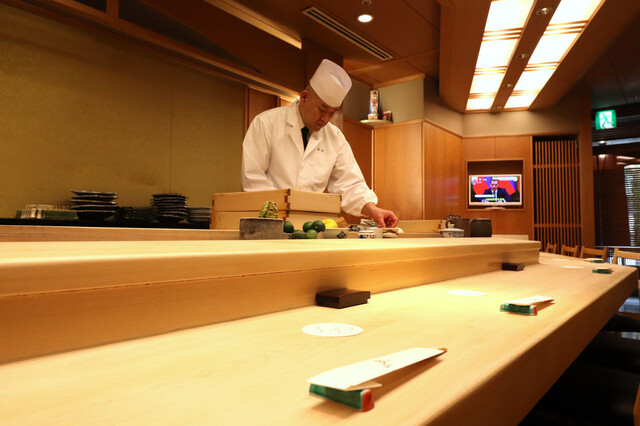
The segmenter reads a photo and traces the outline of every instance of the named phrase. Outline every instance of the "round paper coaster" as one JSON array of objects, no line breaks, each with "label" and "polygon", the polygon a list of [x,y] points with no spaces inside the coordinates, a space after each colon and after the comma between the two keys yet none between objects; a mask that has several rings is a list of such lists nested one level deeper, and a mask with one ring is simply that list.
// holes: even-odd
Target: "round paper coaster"
[{"label": "round paper coaster", "polygon": [[353,325],[336,323],[322,323],[318,324],[314,324],[308,325],[302,328],[302,331],[310,335],[326,337],[333,337],[350,336],[358,334],[362,332],[362,328]]},{"label": "round paper coaster", "polygon": [[463,296],[483,296],[487,294],[483,292],[474,291],[462,290],[452,290],[447,293],[454,295]]}]

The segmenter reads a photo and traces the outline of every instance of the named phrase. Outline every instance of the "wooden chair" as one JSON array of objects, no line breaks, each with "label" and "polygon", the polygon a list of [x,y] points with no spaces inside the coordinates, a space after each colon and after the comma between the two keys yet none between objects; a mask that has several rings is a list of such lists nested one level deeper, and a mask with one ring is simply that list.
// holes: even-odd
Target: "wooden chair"
[{"label": "wooden chair", "polygon": [[580,253],[580,258],[594,258],[598,257],[606,261],[607,257],[607,247],[605,247],[601,249],[590,248],[583,246]]},{"label": "wooden chair", "polygon": [[567,246],[563,244],[561,250],[560,254],[564,256],[578,257],[579,251],[579,247],[581,246]]},{"label": "wooden chair", "polygon": [[640,253],[625,251],[615,248],[613,254],[612,264],[618,264],[618,260],[620,259],[624,259],[640,261]]},{"label": "wooden chair", "polygon": [[[617,248],[614,248],[612,263],[614,264],[618,264],[620,260],[625,259],[630,260],[634,260],[640,262],[640,253],[632,252],[628,251],[624,251]],[[638,321],[640,321],[640,313],[631,312],[627,312],[623,310],[619,312]],[[637,299],[638,297],[638,289],[629,297]],[[623,266],[626,263],[622,262]]]},{"label": "wooden chair", "polygon": [[546,245],[545,252],[555,254],[557,253],[557,244],[547,243]]}]

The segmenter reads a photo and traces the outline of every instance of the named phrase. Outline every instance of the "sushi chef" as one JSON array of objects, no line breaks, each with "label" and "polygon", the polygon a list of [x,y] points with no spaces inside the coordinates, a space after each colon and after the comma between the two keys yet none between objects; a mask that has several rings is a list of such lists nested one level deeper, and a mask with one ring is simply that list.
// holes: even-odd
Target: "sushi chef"
[{"label": "sushi chef", "polygon": [[319,192],[327,191],[342,195],[342,209],[349,214],[371,218],[380,227],[395,227],[399,218],[391,211],[377,207],[378,198],[367,185],[350,147],[342,132],[329,121],[341,105],[352,84],[351,79],[343,68],[325,58],[319,66],[296,102],[288,106],[267,110],[254,118],[243,141],[242,182],[244,191],[252,191],[288,188]]}]

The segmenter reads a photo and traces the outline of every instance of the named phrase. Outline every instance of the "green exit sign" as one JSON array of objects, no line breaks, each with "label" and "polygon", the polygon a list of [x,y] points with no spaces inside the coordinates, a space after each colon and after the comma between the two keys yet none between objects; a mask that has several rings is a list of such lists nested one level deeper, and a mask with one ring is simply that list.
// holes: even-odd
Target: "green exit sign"
[{"label": "green exit sign", "polygon": [[600,111],[596,113],[595,123],[597,130],[607,129],[611,129],[616,128],[617,124],[616,110],[603,110],[605,111]]}]

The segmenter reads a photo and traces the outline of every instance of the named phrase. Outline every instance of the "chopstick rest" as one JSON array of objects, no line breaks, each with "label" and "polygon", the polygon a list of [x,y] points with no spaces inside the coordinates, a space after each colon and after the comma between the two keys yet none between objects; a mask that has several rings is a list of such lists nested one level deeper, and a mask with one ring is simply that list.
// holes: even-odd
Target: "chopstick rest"
[{"label": "chopstick rest", "polygon": [[553,297],[540,296],[536,295],[531,297],[526,298],[509,300],[502,303],[500,307],[501,311],[520,314],[531,315],[537,315],[539,306],[544,305],[553,301]]}]

